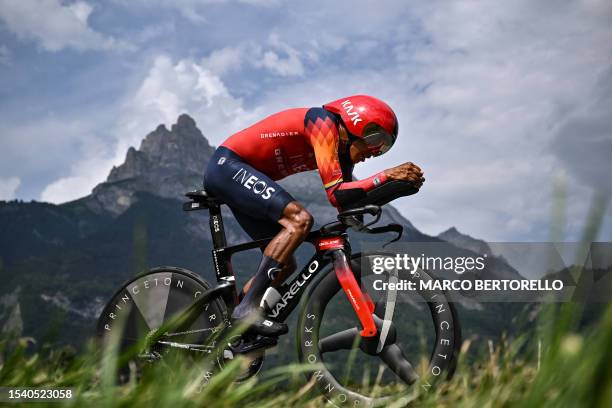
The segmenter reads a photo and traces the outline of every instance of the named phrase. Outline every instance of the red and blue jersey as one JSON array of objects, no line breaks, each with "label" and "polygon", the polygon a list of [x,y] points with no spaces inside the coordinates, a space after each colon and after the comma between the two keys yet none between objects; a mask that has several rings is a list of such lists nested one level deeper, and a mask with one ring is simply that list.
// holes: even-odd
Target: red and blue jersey
[{"label": "red and blue jersey", "polygon": [[276,113],[229,137],[222,145],[240,156],[245,162],[274,180],[278,180],[295,173],[318,169],[329,200],[334,206],[339,207],[335,193],[342,190],[357,188],[368,191],[387,180],[383,171],[367,179],[351,182],[353,165],[348,156],[348,144],[341,140],[338,127],[339,119],[332,113],[322,108],[295,108]]}]

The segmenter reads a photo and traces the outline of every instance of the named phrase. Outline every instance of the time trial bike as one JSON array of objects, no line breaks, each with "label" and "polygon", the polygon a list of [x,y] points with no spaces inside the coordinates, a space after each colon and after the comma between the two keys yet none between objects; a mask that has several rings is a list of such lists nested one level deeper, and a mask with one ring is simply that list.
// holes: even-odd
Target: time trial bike
[{"label": "time trial bike", "polygon": [[[389,369],[384,373],[391,382],[407,390],[417,382],[426,389],[437,380],[452,376],[456,365],[461,336],[456,310],[443,291],[419,290],[418,294],[424,301],[415,307],[398,307],[398,294],[389,290],[375,302],[365,289],[365,281],[372,273],[373,259],[395,255],[381,250],[352,254],[349,242],[349,229],[368,234],[396,233],[395,242],[402,236],[403,226],[396,224],[373,226],[381,220],[382,206],[396,198],[413,194],[417,191],[409,182],[392,181],[379,186],[367,193],[353,195],[351,206],[339,213],[337,219],[308,234],[305,243],[313,244],[315,252],[302,269],[277,288],[269,287],[260,301],[269,318],[281,322],[286,320],[299,305],[299,312],[295,333],[298,359],[313,368],[306,375],[327,399],[337,406],[378,405],[397,397],[396,387],[391,395],[373,395],[371,390],[348,375],[343,381],[338,371],[349,359],[373,362],[378,366],[377,382],[382,376],[379,368]],[[129,362],[140,368],[163,360],[170,351],[196,356],[204,355],[214,362],[215,369],[204,370],[202,379],[203,387],[217,371],[238,355],[246,357],[248,363],[236,380],[244,380],[258,373],[263,363],[266,351],[277,344],[278,339],[237,332],[231,325],[230,314],[238,302],[236,282],[231,257],[236,253],[266,246],[271,239],[263,239],[231,246],[227,244],[221,209],[222,201],[203,190],[186,193],[190,201],[183,204],[184,211],[208,210],[213,247],[212,260],[217,283],[214,287],[196,273],[177,267],[157,267],[124,283],[111,298],[98,319],[97,332],[102,339],[115,335],[121,352],[129,354]],[[427,362],[419,373],[406,354],[406,347],[415,346],[417,327],[410,327],[410,317],[397,317],[399,313],[417,314],[425,308],[427,324],[419,326],[428,328]],[[410,276],[413,281],[435,279],[427,271],[420,270]],[[119,380],[126,380],[132,372],[126,359],[119,370]],[[398,277],[389,275],[389,282]]]}]

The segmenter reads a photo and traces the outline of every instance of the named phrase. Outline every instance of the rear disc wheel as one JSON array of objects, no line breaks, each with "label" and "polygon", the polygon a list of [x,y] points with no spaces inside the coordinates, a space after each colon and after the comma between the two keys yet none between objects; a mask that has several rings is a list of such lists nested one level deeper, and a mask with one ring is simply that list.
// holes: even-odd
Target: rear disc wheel
[{"label": "rear disc wheel", "polygon": [[[134,375],[138,378],[146,367],[162,361],[167,362],[170,350],[176,350],[180,358],[192,358],[199,361],[214,352],[214,345],[210,341],[211,336],[223,328],[228,318],[226,306],[220,297],[212,299],[204,305],[199,316],[187,329],[178,333],[168,333],[156,343],[148,346],[143,340],[170,319],[184,311],[203,293],[210,288],[210,284],[194,273],[181,268],[163,267],[154,269],[123,284],[110,300],[98,319],[97,336],[107,344],[114,343],[119,357],[129,354],[129,358],[118,366],[118,382],[125,383]],[[177,348],[176,344],[200,346],[193,349]]]}]

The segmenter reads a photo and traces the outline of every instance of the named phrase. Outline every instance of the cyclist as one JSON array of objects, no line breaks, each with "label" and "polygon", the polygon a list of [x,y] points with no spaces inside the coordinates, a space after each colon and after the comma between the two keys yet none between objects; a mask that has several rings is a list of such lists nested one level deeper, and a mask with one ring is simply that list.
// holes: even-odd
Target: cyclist
[{"label": "cyclist", "polygon": [[380,172],[364,180],[352,181],[353,165],[370,157],[382,154],[389,150],[397,138],[398,122],[393,110],[383,101],[367,95],[356,95],[334,101],[320,107],[288,109],[274,114],[231,136],[214,152],[205,174],[205,189],[225,201],[241,226],[254,239],[274,237],[264,250],[262,259],[256,273],[244,286],[240,303],[232,312],[232,321],[246,325],[252,333],[273,337],[287,332],[287,325],[264,318],[259,302],[268,287],[278,285],[295,270],[294,251],[306,237],[313,223],[313,216],[275,181],[292,174],[318,169],[330,203],[340,209],[349,203],[357,188],[366,192],[390,180],[402,180],[411,182],[419,189],[425,179],[419,167],[409,162]]}]

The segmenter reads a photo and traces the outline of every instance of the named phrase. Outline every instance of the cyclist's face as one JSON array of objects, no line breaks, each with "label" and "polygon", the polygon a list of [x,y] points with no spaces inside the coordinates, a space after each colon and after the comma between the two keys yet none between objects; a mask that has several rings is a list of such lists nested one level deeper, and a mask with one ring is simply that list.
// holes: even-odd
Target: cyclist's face
[{"label": "cyclist's face", "polygon": [[341,142],[346,144],[350,143],[347,129],[345,127],[342,123],[339,123],[338,128],[340,140]]},{"label": "cyclist's face", "polygon": [[357,139],[352,143],[349,151],[351,159],[353,163],[358,163],[363,161],[368,158],[373,156],[373,154],[366,143],[361,139]]}]

